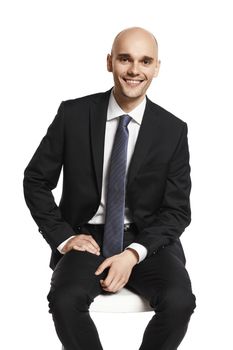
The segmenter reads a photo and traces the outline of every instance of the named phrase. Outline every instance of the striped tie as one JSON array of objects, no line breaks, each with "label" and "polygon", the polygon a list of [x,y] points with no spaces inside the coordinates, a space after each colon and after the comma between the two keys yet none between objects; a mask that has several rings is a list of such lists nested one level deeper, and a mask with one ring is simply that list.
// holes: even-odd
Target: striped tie
[{"label": "striped tie", "polygon": [[119,253],[123,250],[124,219],[125,203],[126,168],[128,137],[128,131],[127,127],[131,119],[130,115],[123,115],[119,118],[119,122],[111,155],[111,159],[109,169],[106,206],[105,223],[103,245],[103,254],[106,258]]}]

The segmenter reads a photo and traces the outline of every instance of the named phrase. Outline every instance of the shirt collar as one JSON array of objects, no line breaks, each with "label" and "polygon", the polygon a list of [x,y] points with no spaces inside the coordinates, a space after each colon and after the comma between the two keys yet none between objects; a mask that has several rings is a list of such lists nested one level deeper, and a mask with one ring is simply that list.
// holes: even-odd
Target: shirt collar
[{"label": "shirt collar", "polygon": [[134,109],[131,112],[127,113],[121,109],[121,108],[118,104],[115,98],[112,89],[109,101],[108,109],[107,114],[107,120],[110,120],[118,117],[125,114],[126,114],[133,118],[132,119],[140,125],[142,122],[142,120],[146,105],[146,98],[144,98],[142,102]]}]

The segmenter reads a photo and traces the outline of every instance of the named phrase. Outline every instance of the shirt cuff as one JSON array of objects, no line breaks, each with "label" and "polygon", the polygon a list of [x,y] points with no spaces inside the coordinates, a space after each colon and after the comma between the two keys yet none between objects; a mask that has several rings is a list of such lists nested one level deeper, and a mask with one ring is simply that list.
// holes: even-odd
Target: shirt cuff
[{"label": "shirt cuff", "polygon": [[76,236],[74,235],[70,237],[61,243],[57,248],[57,249],[61,254],[65,254],[66,253],[62,252],[62,250],[65,245],[68,241],[69,240],[74,237]]},{"label": "shirt cuff", "polygon": [[138,254],[139,258],[138,263],[139,263],[145,259],[147,255],[147,251],[148,252],[146,247],[138,243],[131,243],[130,245],[125,248],[125,249],[130,248],[134,249]]}]

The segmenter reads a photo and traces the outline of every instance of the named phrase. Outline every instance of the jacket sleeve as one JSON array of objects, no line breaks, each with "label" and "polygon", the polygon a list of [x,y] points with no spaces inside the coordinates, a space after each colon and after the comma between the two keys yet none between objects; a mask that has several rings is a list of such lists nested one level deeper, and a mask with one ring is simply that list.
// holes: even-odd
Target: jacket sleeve
[{"label": "jacket sleeve", "polygon": [[73,229],[62,217],[59,207],[56,205],[52,191],[56,187],[61,171],[63,163],[64,141],[64,103],[62,102],[59,108],[56,116],[51,124],[29,163],[24,172],[24,178],[23,183],[25,200],[33,218],[38,226],[40,232],[54,251],[59,244],[70,236],[75,234]]},{"label": "jacket sleeve", "polygon": [[142,244],[148,249],[148,256],[157,252],[159,248],[166,245],[179,238],[185,229],[191,222],[190,195],[191,187],[189,156],[189,151],[187,133],[188,132],[186,123],[184,123],[180,138],[169,165],[168,176],[167,174],[166,185],[163,198],[162,203],[153,220],[149,227],[145,227],[139,234],[135,242]]}]

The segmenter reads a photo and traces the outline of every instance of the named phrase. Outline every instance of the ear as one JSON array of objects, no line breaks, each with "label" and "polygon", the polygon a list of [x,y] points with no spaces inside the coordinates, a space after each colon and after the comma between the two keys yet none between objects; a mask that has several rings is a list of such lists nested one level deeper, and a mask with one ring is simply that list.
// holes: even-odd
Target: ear
[{"label": "ear", "polygon": [[161,63],[161,61],[159,60],[157,60],[155,69],[154,74],[154,78],[156,78],[158,76]]},{"label": "ear", "polygon": [[112,57],[109,53],[107,56],[107,68],[108,72],[112,72]]}]

